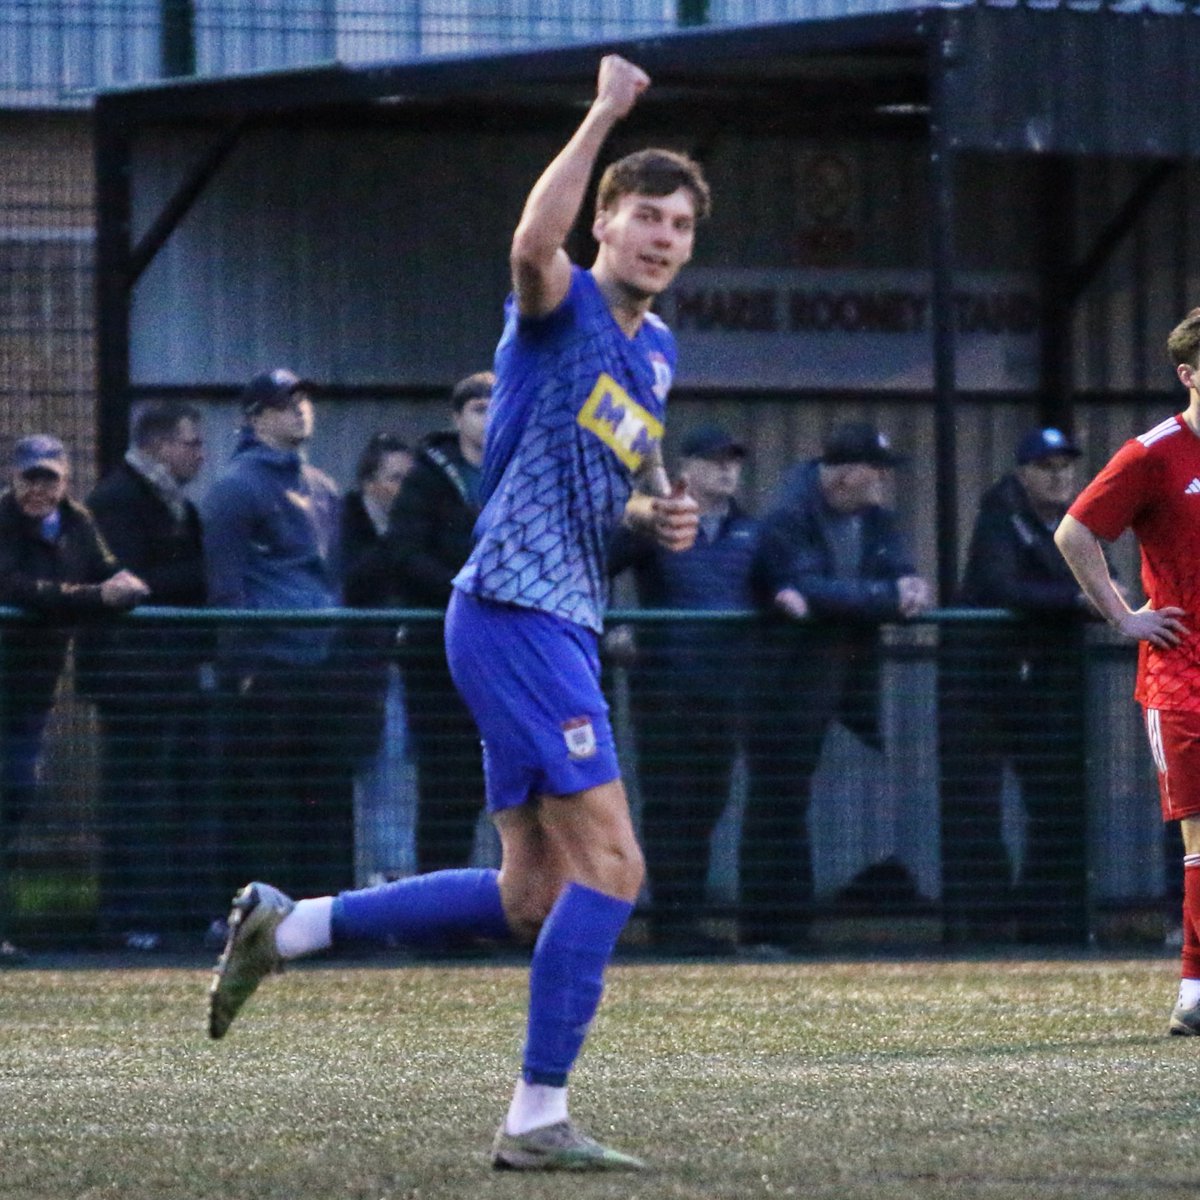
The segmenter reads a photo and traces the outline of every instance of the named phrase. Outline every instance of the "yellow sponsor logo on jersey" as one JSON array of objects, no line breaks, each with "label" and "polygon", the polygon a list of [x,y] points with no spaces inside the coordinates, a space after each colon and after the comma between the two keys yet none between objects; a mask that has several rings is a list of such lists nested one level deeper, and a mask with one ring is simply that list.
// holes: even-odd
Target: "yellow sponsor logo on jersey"
[{"label": "yellow sponsor logo on jersey", "polygon": [[578,424],[592,432],[613,451],[624,465],[633,472],[638,471],[646,457],[661,440],[664,428],[661,422],[631,398],[625,390],[607,373],[601,373],[577,418]]}]

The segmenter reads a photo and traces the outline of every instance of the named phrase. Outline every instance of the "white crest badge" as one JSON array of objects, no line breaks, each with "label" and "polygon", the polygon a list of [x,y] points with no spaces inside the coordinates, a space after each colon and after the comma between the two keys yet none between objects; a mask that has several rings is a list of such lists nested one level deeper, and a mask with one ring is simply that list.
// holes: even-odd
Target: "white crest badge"
[{"label": "white crest badge", "polygon": [[590,759],[596,753],[597,747],[595,733],[591,720],[586,717],[577,717],[563,723],[562,730],[569,757],[574,760]]},{"label": "white crest badge", "polygon": [[653,392],[660,401],[665,401],[670,390],[673,380],[673,376],[668,360],[661,352],[653,351],[649,353],[649,359],[654,375]]}]

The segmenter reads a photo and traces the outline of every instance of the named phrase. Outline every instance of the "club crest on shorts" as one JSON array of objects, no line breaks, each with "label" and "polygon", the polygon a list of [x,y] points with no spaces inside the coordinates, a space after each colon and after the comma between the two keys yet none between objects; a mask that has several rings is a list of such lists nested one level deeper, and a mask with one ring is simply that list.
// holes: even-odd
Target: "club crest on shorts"
[{"label": "club crest on shorts", "polygon": [[577,717],[564,722],[561,726],[569,757],[574,760],[588,759],[596,754],[597,746],[594,728],[589,717]]}]

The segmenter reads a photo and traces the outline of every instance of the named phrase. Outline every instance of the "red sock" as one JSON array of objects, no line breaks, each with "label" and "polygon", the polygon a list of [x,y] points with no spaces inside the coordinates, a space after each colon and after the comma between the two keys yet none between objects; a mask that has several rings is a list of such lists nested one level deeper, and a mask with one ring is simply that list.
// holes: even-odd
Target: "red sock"
[{"label": "red sock", "polygon": [[1181,977],[1187,979],[1200,979],[1200,854],[1187,854],[1184,858],[1183,940]]}]

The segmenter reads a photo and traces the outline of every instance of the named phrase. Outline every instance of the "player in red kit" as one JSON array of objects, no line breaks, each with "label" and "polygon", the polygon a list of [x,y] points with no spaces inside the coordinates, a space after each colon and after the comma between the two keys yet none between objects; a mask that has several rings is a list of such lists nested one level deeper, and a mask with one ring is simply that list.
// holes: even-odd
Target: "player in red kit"
[{"label": "player in red kit", "polygon": [[[1169,336],[1167,346],[1176,374],[1190,396],[1186,410],[1125,443],[1071,506],[1056,532],[1056,543],[1091,602],[1117,630],[1140,643],[1135,697],[1143,707],[1149,740],[1157,770],[1163,819],[1180,821],[1184,848],[1183,948],[1180,992],[1168,1026],[1172,1035],[1200,1035],[1200,308],[1192,310]],[[1146,605],[1132,611],[1112,581],[1099,540],[1112,541],[1129,527],[1139,540]]]}]

